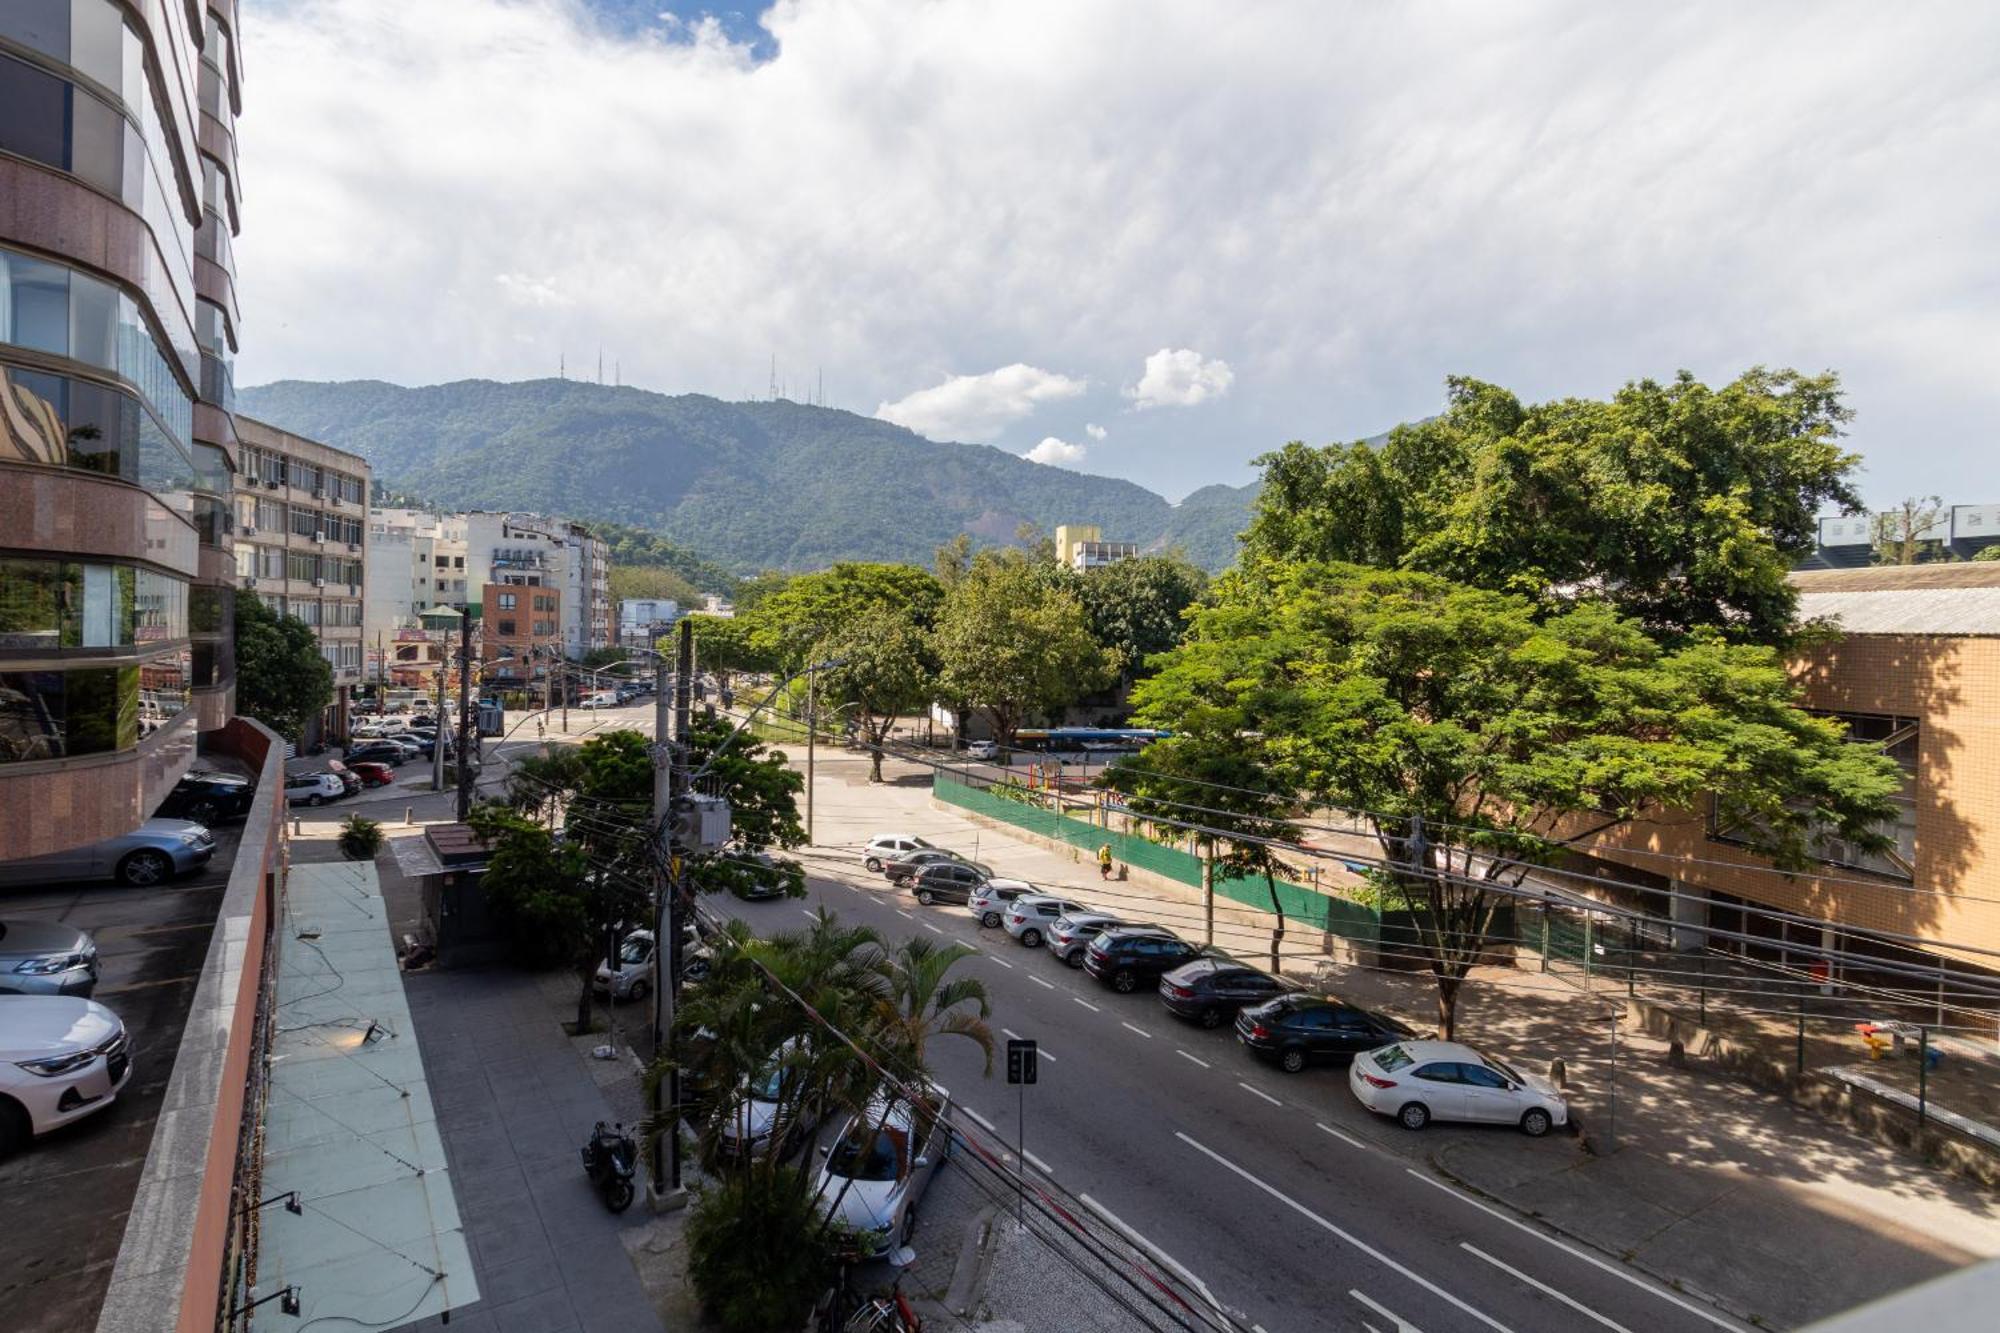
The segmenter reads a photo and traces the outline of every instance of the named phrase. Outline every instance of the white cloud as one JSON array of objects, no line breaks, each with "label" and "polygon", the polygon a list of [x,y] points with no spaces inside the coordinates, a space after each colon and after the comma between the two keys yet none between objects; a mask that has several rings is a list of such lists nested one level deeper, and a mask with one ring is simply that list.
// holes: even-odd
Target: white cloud
[{"label": "white cloud", "polygon": [[1071,443],[1054,436],[1047,436],[1024,455],[1030,461],[1047,465],[1064,466],[1073,466],[1082,462],[1087,452],[1087,446],[1079,443]]},{"label": "white cloud", "polygon": [[1124,391],[1138,409],[1193,406],[1227,394],[1234,380],[1234,373],[1226,362],[1219,359],[1208,359],[1192,349],[1162,349],[1146,358],[1140,382]]},{"label": "white cloud", "polygon": [[[238,380],[383,376],[405,382],[554,375],[559,355],[604,347],[634,384],[737,398],[763,392],[772,354],[793,384],[824,370],[829,402],[865,412],[953,369],[1027,361],[1105,386],[1132,384],[1130,358],[1162,342],[1224,354],[1243,382],[1196,413],[1147,411],[1121,417],[1121,459],[1156,489],[1248,479],[1245,460],[1288,439],[1354,438],[1438,409],[1447,373],[1476,374],[1535,398],[1610,393],[1625,379],[1688,368],[1712,382],[1759,363],[1844,372],[1872,498],[1975,490],[1961,448],[2000,413],[2000,382],[1975,350],[2000,345],[2000,307],[1983,284],[2000,221],[2000,173],[1980,169],[2000,128],[2000,5],[1892,6],[1869,0],[1693,0],[1679,5],[1291,0],[1219,8],[1210,0],[783,0],[765,13],[775,57],[761,64],[717,25],[599,25],[573,0],[250,0],[242,6],[244,228],[235,245],[243,318]],[[1017,450],[1047,433],[1015,422]]]},{"label": "white cloud", "polygon": [[980,442],[992,440],[1009,425],[1032,414],[1041,403],[1075,397],[1086,391],[1087,382],[1016,362],[984,374],[949,376],[943,383],[879,405],[874,414],[932,439]]},{"label": "white cloud", "polygon": [[1100,425],[1092,423],[1085,425],[1084,429],[1089,438],[1095,441],[1101,441],[1107,438],[1108,431]]}]

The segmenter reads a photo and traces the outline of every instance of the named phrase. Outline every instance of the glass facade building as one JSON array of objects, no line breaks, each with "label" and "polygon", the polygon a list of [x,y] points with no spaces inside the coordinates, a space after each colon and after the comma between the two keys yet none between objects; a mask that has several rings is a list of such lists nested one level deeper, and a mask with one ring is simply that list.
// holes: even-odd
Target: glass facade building
[{"label": "glass facade building", "polygon": [[233,362],[238,339],[232,244],[241,211],[233,130],[242,99],[235,0],[7,0],[0,4],[0,859],[43,854],[124,831],[148,816],[192,760],[198,733],[222,726],[233,713],[236,481]]}]

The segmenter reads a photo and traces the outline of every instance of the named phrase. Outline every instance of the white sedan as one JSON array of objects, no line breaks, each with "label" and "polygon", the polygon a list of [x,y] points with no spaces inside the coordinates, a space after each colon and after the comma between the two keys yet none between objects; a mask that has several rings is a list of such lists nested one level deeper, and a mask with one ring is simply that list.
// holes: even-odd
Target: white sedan
[{"label": "white sedan", "polygon": [[1408,1129],[1421,1130],[1433,1119],[1515,1125],[1534,1138],[1568,1122],[1567,1106],[1559,1091],[1546,1078],[1521,1072],[1495,1057],[1461,1043],[1413,1039],[1393,1044],[1353,1057],[1348,1081],[1358,1100],[1371,1111],[1395,1117]]},{"label": "white sedan", "polygon": [[83,998],[59,996],[9,996],[0,1001],[0,1158],[13,1153],[38,1135],[108,1107],[129,1080],[132,1070],[129,1039],[122,1021],[106,1006]]},{"label": "white sedan", "polygon": [[1028,948],[1039,947],[1058,919],[1072,913],[1081,914],[1088,910],[1081,904],[1044,894],[1026,894],[1016,898],[1006,909],[1002,924],[1008,934]]},{"label": "white sedan", "polygon": [[900,1094],[877,1095],[862,1114],[850,1119],[833,1145],[820,1148],[827,1160],[817,1180],[816,1197],[818,1210],[848,1225],[863,1258],[882,1258],[908,1243],[915,1229],[917,1203],[951,1146],[948,1093],[937,1087],[929,1104],[919,1107]]}]

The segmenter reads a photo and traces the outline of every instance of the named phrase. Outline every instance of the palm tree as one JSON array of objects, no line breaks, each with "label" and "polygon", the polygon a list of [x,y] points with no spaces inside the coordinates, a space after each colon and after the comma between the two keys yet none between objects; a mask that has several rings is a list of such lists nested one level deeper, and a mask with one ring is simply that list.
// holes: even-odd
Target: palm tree
[{"label": "palm tree", "polygon": [[881,958],[878,967],[887,989],[880,1003],[877,1028],[884,1052],[912,1076],[921,1078],[926,1071],[927,1043],[935,1036],[963,1037],[976,1043],[983,1053],[986,1073],[991,1073],[995,1039],[985,1020],[990,1014],[989,997],[982,981],[970,977],[947,978],[952,967],[978,951],[959,942],[941,946],[919,937],[909,939]]}]

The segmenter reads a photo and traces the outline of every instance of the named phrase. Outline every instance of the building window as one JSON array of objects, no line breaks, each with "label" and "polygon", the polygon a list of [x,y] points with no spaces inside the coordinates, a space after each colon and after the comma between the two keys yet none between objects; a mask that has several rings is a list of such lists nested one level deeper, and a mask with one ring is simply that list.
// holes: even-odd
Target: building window
[{"label": "building window", "polygon": [[517,606],[517,599],[516,594],[508,593],[499,593],[497,597],[497,607],[501,610],[515,610]]},{"label": "building window", "polygon": [[[1898,812],[1893,822],[1880,830],[1892,839],[1889,848],[1879,852],[1861,848],[1828,832],[1816,836],[1813,848],[1816,859],[1829,866],[1866,871],[1904,882],[1913,882],[1916,832],[1916,795],[1920,728],[1917,719],[1873,714],[1824,713],[1845,723],[1849,742],[1880,746],[1904,771],[1903,789],[1894,797]],[[1745,829],[1743,824],[1724,824],[1712,800],[1710,818],[1711,836],[1723,842],[1740,842]]]},{"label": "building window", "polygon": [[498,621],[497,632],[501,637],[514,637],[517,633],[517,621],[510,619],[503,619]]}]

